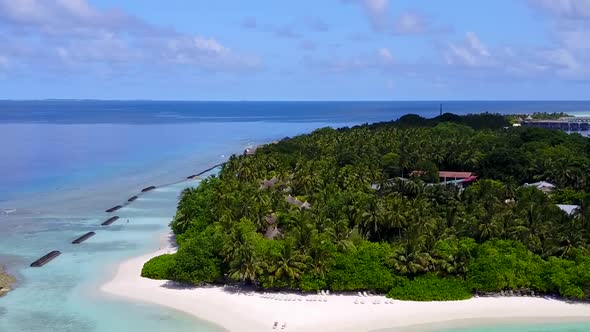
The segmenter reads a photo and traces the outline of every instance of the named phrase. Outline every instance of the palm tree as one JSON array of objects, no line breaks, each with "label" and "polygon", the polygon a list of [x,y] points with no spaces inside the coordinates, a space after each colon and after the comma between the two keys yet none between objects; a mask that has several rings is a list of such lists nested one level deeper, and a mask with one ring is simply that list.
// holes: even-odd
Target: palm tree
[{"label": "palm tree", "polygon": [[574,212],[574,218],[576,222],[590,232],[590,196],[587,195],[586,199],[583,200],[580,205]]},{"label": "palm tree", "polygon": [[363,212],[360,227],[361,234],[366,238],[374,238],[380,240],[380,231],[384,224],[384,220],[383,209],[381,201],[375,198],[374,198],[369,201],[366,212]]},{"label": "palm tree", "polygon": [[233,259],[229,262],[229,268],[228,272],[231,279],[243,282],[249,281],[253,283],[256,279],[258,274],[261,270],[261,265],[254,254],[253,247],[249,246],[240,246],[235,250]]},{"label": "palm tree", "polygon": [[343,208],[343,212],[349,222],[349,227],[353,228],[358,225],[361,221],[363,212],[361,208],[365,203],[365,202],[370,196],[358,193],[355,193],[354,196],[350,196],[346,198],[346,202]]},{"label": "palm tree", "polygon": [[349,229],[347,220],[341,219],[330,227],[326,228],[325,233],[336,246],[336,250],[343,252],[350,250],[354,248],[354,244],[349,238],[353,230]]},{"label": "palm tree", "polygon": [[300,279],[302,272],[305,267],[304,261],[304,257],[295,250],[293,244],[290,242],[286,242],[281,251],[281,254],[278,260],[275,262],[273,270],[274,280],[280,280],[283,278],[293,281]]},{"label": "palm tree", "polygon": [[497,218],[482,218],[480,222],[476,225],[476,231],[477,237],[480,242],[484,242],[490,239],[497,237],[500,233],[500,225]]},{"label": "palm tree", "polygon": [[397,178],[387,182],[383,190],[385,194],[397,192],[406,197],[414,198],[418,196],[421,192],[423,188],[423,184],[417,181]]},{"label": "palm tree", "polygon": [[575,217],[573,218],[566,217],[561,224],[561,228],[558,233],[558,244],[555,253],[561,253],[560,257],[567,257],[573,248],[582,247],[587,243],[585,242],[587,231],[583,228],[576,222]]},{"label": "palm tree", "polygon": [[311,246],[309,253],[310,257],[309,262],[311,269],[315,275],[321,278],[324,278],[328,270],[331,259],[331,252],[330,247],[326,245],[327,241],[319,238],[315,238]]},{"label": "palm tree", "polygon": [[298,221],[291,230],[291,233],[297,248],[301,248],[305,251],[308,250],[311,244],[312,240],[317,233],[317,231],[312,222],[311,214],[307,213],[300,213]]},{"label": "palm tree", "polygon": [[394,195],[389,197],[389,198],[386,202],[387,205],[385,214],[386,224],[393,229],[397,230],[397,236],[398,240],[402,238],[402,233],[405,229],[406,225],[406,216],[404,212],[404,205],[403,198],[398,195]]},{"label": "palm tree", "polygon": [[405,275],[415,275],[419,273],[428,271],[431,260],[431,257],[426,253],[420,251],[418,246],[407,244],[402,246],[402,250],[393,258],[394,267],[398,273]]},{"label": "palm tree", "polygon": [[195,200],[197,193],[197,189],[192,187],[188,187],[183,190],[179,196],[179,200],[177,212],[174,218],[171,223],[172,228],[176,234],[181,234],[185,232],[192,221],[195,217],[198,210],[197,204]]},{"label": "palm tree", "polygon": [[224,244],[222,251],[225,261],[229,263],[229,276],[234,280],[238,280],[242,282],[249,281],[254,282],[261,269],[261,264],[255,254],[254,242],[255,230],[253,223],[246,219],[242,219],[232,227],[228,240]]}]

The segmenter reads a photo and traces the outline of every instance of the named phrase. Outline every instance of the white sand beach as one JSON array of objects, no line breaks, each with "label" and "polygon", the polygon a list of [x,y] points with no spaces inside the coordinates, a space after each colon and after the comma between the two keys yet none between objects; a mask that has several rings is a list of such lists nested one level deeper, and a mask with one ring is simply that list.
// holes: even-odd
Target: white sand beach
[{"label": "white sand beach", "polygon": [[[497,319],[508,322],[521,319],[544,321],[566,319],[580,319],[590,322],[590,304],[574,304],[540,298],[520,297],[474,298],[466,301],[446,302],[415,302],[391,301],[382,296],[363,297],[348,295],[333,295],[321,296],[317,295],[275,294],[271,296],[279,299],[271,299],[261,293],[245,293],[237,294],[222,287],[196,288],[176,288],[167,286],[166,282],[142,278],[140,274],[143,263],[155,256],[174,251],[173,247],[169,246],[151,254],[131,259],[120,264],[113,279],[102,286],[101,290],[109,294],[126,298],[165,306],[179,310],[216,324],[230,331],[272,331],[274,322],[279,322],[276,330],[295,331],[366,331],[464,320],[472,322],[493,320]],[[282,329],[284,322],[287,326]]]}]

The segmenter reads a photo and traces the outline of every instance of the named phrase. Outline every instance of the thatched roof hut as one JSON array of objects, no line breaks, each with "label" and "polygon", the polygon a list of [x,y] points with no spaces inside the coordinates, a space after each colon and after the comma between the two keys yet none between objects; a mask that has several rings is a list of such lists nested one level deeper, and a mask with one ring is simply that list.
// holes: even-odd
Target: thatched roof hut
[{"label": "thatched roof hut", "polygon": [[258,147],[249,147],[244,150],[244,154],[247,155],[254,155]]},{"label": "thatched roof hut", "polygon": [[532,184],[525,183],[524,186],[527,187],[535,187],[539,190],[543,191],[543,192],[548,194],[552,192],[556,189],[556,186],[548,182],[544,181],[538,181],[540,182],[530,183]]},{"label": "thatched roof hut", "polygon": [[289,194],[286,198],[287,202],[290,204],[295,205],[301,209],[311,209],[311,204],[308,202],[303,202],[298,199],[294,197]]},{"label": "thatched roof hut", "polygon": [[281,233],[277,227],[275,226],[277,225],[272,225],[268,227],[264,235],[265,238],[268,239],[273,239],[281,235]]},{"label": "thatched roof hut", "polygon": [[286,198],[286,200],[289,204],[296,205],[299,207],[304,203],[302,202],[296,198],[289,194]]},{"label": "thatched roof hut", "polygon": [[264,217],[264,220],[268,223],[266,224],[272,225],[276,224],[277,220],[277,218],[275,214],[274,213],[270,215]]},{"label": "thatched roof hut", "polygon": [[275,185],[279,182],[279,179],[275,176],[269,180],[264,180],[259,188],[260,190],[264,190],[272,188]]}]

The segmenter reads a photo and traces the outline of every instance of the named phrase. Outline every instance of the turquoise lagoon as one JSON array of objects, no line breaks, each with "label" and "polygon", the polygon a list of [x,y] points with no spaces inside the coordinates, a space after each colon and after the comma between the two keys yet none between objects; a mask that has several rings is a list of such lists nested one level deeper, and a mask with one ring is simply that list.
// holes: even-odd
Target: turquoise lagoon
[{"label": "turquoise lagoon", "polygon": [[[123,260],[157,250],[162,245],[162,235],[168,233],[168,225],[174,213],[178,195],[185,187],[198,185],[198,181],[181,181],[187,177],[223,161],[232,153],[239,153],[249,146],[309,131],[328,124],[311,122],[299,123],[229,122],[149,125],[107,124],[78,125],[66,124],[0,124],[0,133],[5,137],[3,150],[6,155],[20,156],[18,169],[32,167],[21,176],[17,173],[3,184],[12,182],[16,190],[7,192],[0,204],[0,261],[19,280],[16,289],[7,296],[0,299],[0,331],[128,331],[134,329],[146,332],[165,331],[220,331],[218,327],[169,309],[120,299],[101,293],[98,287],[112,276],[117,263]],[[161,186],[113,214],[105,213],[105,209],[122,203],[148,185]],[[27,267],[32,261],[52,250],[60,250],[63,254],[41,268]],[[30,145],[41,147],[36,151],[16,151],[24,145],[7,146],[6,141],[19,142],[29,140]],[[80,245],[70,244],[73,239],[89,231],[95,231],[96,235]],[[99,225],[112,215],[119,215],[120,219],[108,227]],[[123,147],[116,143],[133,136],[133,143]],[[78,155],[79,161],[68,160],[68,150]],[[39,156],[57,150],[65,150],[48,157]],[[44,163],[47,174],[35,168]],[[30,182],[27,175],[39,180]],[[36,132],[36,137],[30,137],[30,132]]]},{"label": "turquoise lagoon", "polygon": [[433,332],[585,332],[590,331],[590,322],[551,322],[549,323],[497,323],[493,325],[476,326],[468,327],[460,327],[440,329],[433,329],[427,330]]}]

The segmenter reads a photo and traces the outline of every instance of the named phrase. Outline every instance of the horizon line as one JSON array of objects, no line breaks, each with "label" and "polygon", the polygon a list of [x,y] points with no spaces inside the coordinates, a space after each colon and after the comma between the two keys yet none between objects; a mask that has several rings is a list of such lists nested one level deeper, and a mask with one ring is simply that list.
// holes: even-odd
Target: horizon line
[{"label": "horizon line", "polygon": [[348,102],[352,103],[357,102],[441,102],[590,102],[590,99],[400,99],[396,100],[388,99],[369,99],[347,100],[286,100],[254,99],[250,100],[246,99],[241,100],[205,99],[144,99],[140,98],[120,99],[79,98],[45,98],[35,99],[24,98],[22,99],[0,99],[0,102],[20,102],[45,101],[49,102],[54,101],[93,101],[116,102],[136,102],[140,101],[155,102],[225,102],[232,103],[243,102],[245,103],[250,102],[254,103],[258,102],[262,103],[267,102],[303,103],[341,102]]}]

